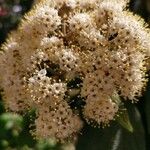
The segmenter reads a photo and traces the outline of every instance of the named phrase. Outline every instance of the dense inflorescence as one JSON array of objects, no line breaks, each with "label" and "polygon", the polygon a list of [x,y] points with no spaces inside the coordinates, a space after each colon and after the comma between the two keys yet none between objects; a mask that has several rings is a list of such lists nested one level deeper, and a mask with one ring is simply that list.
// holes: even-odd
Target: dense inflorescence
[{"label": "dense inflorescence", "polygon": [[35,121],[36,128],[34,133],[36,137],[41,138],[53,137],[61,141],[74,136],[79,132],[83,125],[82,117],[89,123],[95,122],[99,125],[105,125],[116,118],[119,108],[120,102],[111,97],[116,94],[124,99],[135,102],[141,94],[146,82],[146,65],[150,52],[150,37],[149,30],[145,27],[142,19],[125,10],[128,1],[120,0],[115,0],[111,1],[107,0],[43,0],[35,6],[33,10],[27,14],[17,30],[11,33],[7,41],[2,47],[0,58],[0,82],[3,89],[3,97],[7,109],[17,112],[23,111],[27,109],[36,108],[37,118]]}]

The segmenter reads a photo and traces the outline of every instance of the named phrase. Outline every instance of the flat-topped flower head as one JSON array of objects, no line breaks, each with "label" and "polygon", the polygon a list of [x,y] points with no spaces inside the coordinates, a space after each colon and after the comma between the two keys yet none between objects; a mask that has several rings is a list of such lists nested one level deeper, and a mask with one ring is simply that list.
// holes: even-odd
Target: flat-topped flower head
[{"label": "flat-topped flower head", "polygon": [[83,121],[81,115],[85,117],[84,121],[90,122],[96,122],[100,127],[108,124],[115,119],[120,107],[120,103],[112,98],[114,93],[126,100],[136,102],[144,89],[146,82],[146,75],[148,60],[150,53],[150,35],[149,30],[145,27],[142,19],[130,13],[125,9],[127,5],[128,1],[124,0],[47,0],[42,0],[27,14],[26,14],[18,29],[10,34],[7,41],[2,47],[2,51],[0,55],[0,84],[3,89],[4,102],[7,109],[17,112],[24,111],[28,109],[36,108],[37,119],[35,121],[36,128],[33,134],[38,138],[53,138],[62,141],[76,136],[80,131],[83,125]]}]

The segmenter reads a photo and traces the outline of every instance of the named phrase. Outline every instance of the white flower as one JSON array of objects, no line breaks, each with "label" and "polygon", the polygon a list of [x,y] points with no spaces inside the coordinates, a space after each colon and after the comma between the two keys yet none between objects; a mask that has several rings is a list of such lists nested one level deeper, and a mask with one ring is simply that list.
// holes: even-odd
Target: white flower
[{"label": "white flower", "polygon": [[78,97],[84,102],[81,103],[82,113],[88,123],[95,122],[99,125],[104,125],[108,124],[113,120],[119,111],[120,103],[111,98],[115,93],[127,100],[136,101],[138,96],[140,96],[146,84],[146,74],[147,68],[145,67],[148,63],[147,59],[150,55],[150,34],[149,30],[145,28],[140,18],[134,16],[124,9],[128,1],[124,0],[113,0],[113,4],[111,0],[41,0],[25,17],[18,29],[10,34],[7,41],[1,48],[3,50],[0,54],[0,82],[3,92],[6,108],[16,111],[22,111],[28,108],[36,108],[37,118],[35,122],[36,128],[34,132],[36,137],[41,138],[53,138],[62,141],[76,135],[82,127],[82,120],[78,113],[78,107],[72,96]]}]

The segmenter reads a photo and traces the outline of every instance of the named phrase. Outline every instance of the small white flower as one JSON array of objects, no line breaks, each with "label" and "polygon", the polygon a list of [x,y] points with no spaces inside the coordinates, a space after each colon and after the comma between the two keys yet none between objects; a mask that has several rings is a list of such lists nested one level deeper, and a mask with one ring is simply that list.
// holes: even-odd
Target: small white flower
[{"label": "small white flower", "polygon": [[43,69],[39,71],[38,74],[39,77],[42,77],[46,76],[47,72],[46,69]]}]

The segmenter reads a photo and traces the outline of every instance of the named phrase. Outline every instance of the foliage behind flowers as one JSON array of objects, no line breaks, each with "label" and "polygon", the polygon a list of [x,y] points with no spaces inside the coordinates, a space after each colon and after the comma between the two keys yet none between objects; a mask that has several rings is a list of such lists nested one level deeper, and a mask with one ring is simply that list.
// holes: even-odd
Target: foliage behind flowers
[{"label": "foliage behind flowers", "polygon": [[142,19],[128,12],[124,11],[126,5],[126,1],[113,1],[113,5],[108,1],[76,1],[72,0],[62,1],[44,1],[38,5],[28,14],[22,22],[18,30],[11,33],[6,44],[3,45],[1,59],[1,72],[8,72],[4,77],[3,73],[1,77],[5,105],[7,109],[17,112],[23,112],[27,109],[35,108],[37,117],[35,121],[36,128],[32,133],[39,139],[53,138],[63,142],[71,138],[76,138],[77,134],[81,129],[85,121],[93,126],[104,126],[110,124],[110,121],[117,119],[120,123],[131,131],[133,130],[127,116],[124,116],[124,110],[125,108],[123,99],[128,100],[137,101],[145,86],[146,82],[146,71],[147,59],[149,56],[149,31],[146,29]]},{"label": "foliage behind flowers", "polygon": [[33,0],[0,0],[0,43],[4,42],[4,40],[6,36],[6,35],[10,29],[14,29],[20,20],[22,16],[25,12],[31,8],[31,3],[32,5]]}]

